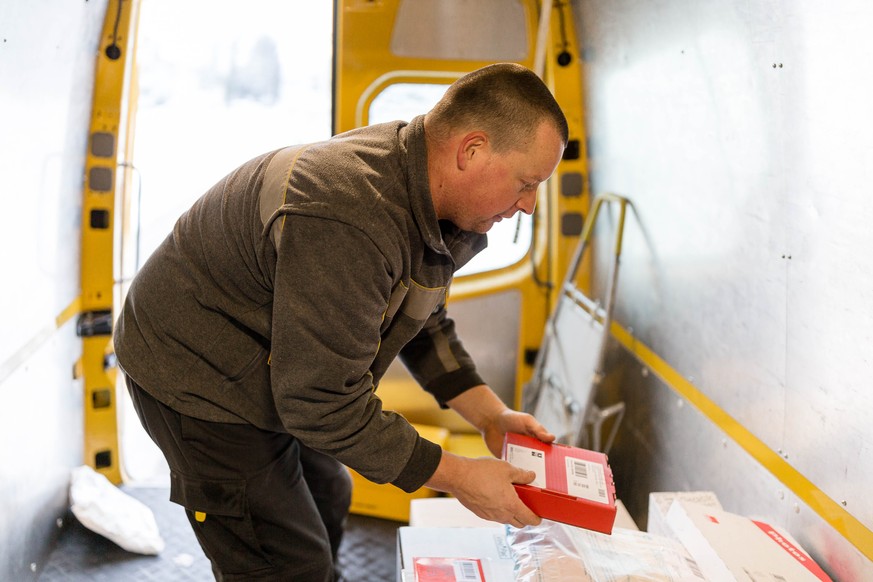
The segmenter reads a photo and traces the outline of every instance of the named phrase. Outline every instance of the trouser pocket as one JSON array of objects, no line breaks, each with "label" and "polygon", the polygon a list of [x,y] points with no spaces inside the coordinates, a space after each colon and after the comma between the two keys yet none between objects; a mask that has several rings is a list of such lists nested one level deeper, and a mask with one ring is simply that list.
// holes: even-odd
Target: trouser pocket
[{"label": "trouser pocket", "polygon": [[273,567],[264,553],[255,533],[246,498],[246,480],[211,480],[187,477],[171,470],[171,483],[170,500],[184,507],[197,538],[206,555],[223,574],[251,574]]}]

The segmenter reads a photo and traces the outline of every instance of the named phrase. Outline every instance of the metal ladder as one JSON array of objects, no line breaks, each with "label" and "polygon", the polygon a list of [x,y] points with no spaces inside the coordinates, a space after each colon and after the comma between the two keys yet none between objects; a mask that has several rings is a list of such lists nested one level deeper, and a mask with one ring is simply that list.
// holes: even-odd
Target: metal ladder
[{"label": "metal ladder", "polygon": [[[557,441],[606,453],[611,447],[625,411],[624,401],[602,408],[594,402],[604,377],[604,363],[615,299],[625,217],[629,200],[616,194],[604,193],[595,197],[561,289],[558,302],[547,322],[543,346],[537,355],[533,377],[523,390],[523,409],[533,414],[557,437]],[[595,224],[604,205],[619,205],[619,217],[616,225],[614,249],[604,305],[585,296],[576,286],[576,278],[585,253],[589,248]],[[602,435],[604,424],[611,418],[615,419],[604,443]]]}]

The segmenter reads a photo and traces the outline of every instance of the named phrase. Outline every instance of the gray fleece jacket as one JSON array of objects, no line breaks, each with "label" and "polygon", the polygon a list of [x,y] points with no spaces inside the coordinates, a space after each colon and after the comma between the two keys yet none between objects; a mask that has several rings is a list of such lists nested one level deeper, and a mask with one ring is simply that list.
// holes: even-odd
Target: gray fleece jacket
[{"label": "gray fleece jacket", "polygon": [[152,396],[182,414],[215,422],[249,423],[266,430],[287,431],[308,446],[333,456],[375,482],[390,482],[409,492],[418,488],[433,474],[440,460],[440,447],[422,438],[399,414],[384,410],[374,390],[389,365],[398,355],[419,383],[442,404],[482,381],[445,312],[446,291],[455,272],[485,246],[485,236],[462,231],[436,217],[429,192],[423,117],[409,123],[395,122],[354,130],[323,142],[275,151],[250,160],[215,185],[178,220],[173,231],[142,268],[130,288],[115,330],[115,348],[120,368]]}]

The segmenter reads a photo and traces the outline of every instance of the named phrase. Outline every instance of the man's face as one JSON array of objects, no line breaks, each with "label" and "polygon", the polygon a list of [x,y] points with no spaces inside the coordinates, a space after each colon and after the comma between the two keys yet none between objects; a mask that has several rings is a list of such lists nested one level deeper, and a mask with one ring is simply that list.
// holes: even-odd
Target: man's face
[{"label": "man's face", "polygon": [[469,174],[464,193],[460,192],[451,209],[451,215],[447,217],[461,229],[485,234],[496,223],[513,216],[519,211],[532,214],[535,207],[538,186],[554,172],[563,154],[562,140],[550,123],[543,122],[537,129],[529,146],[523,151],[510,150],[503,153],[495,153],[489,142],[474,152],[468,161]]}]

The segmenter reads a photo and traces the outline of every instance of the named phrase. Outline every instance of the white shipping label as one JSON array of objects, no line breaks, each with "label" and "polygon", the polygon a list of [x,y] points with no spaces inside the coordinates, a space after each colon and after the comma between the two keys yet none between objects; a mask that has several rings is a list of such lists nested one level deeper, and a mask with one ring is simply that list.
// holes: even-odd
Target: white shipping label
[{"label": "white shipping label", "polygon": [[453,562],[454,578],[455,582],[484,582],[480,574],[479,560],[472,560],[460,559]]},{"label": "white shipping label", "polygon": [[545,453],[542,451],[510,443],[507,447],[507,456],[506,460],[511,464],[522,469],[534,471],[537,474],[535,480],[528,484],[541,488],[546,488],[546,476]]},{"label": "white shipping label", "polygon": [[565,458],[566,466],[567,492],[571,495],[593,501],[608,504],[609,500],[606,489],[606,482],[604,468],[600,464],[569,456]]}]

